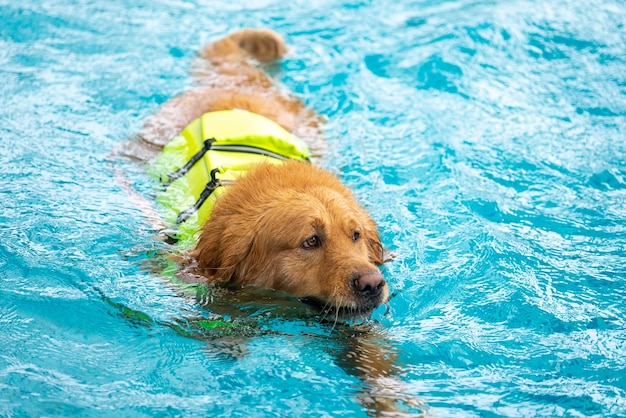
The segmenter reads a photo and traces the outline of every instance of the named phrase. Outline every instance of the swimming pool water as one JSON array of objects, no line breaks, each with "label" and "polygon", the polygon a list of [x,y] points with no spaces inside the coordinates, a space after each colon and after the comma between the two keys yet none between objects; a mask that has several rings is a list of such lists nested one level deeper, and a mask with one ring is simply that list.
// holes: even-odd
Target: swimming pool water
[{"label": "swimming pool water", "polygon": [[[111,155],[163,101],[188,87],[187,69],[196,49],[236,28],[268,26],[283,34],[292,48],[287,58],[267,70],[318,112],[328,116],[329,155],[322,164],[351,186],[379,224],[384,245],[398,255],[384,270],[394,298],[374,315],[370,343],[395,359],[394,396],[419,399],[415,406],[401,405],[408,412],[449,416],[626,416],[626,10],[620,0],[420,1],[274,1],[240,2],[189,0],[81,2],[0,2],[0,380],[0,416],[366,416],[367,380],[341,361],[343,351],[353,350],[350,328],[332,327],[305,315],[281,298],[252,303],[235,297],[207,306],[147,267],[164,246],[113,178],[114,169],[123,169],[137,189],[149,197],[153,186],[140,165]],[[233,335],[197,326],[204,322],[227,320],[243,329]],[[236,318],[218,310],[235,303],[247,314]]]}]

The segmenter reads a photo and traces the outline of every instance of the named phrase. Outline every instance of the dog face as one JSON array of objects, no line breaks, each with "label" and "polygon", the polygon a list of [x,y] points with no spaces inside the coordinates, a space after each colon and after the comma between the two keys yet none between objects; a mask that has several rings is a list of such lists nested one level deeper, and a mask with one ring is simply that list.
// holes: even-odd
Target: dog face
[{"label": "dog face", "polygon": [[197,261],[200,272],[213,280],[245,285],[257,285],[289,293],[322,309],[325,313],[345,317],[364,317],[388,298],[388,288],[377,267],[383,262],[383,251],[374,222],[346,188],[331,174],[306,163],[286,162],[281,164],[263,164],[253,169],[234,184],[220,197],[192,255]]}]

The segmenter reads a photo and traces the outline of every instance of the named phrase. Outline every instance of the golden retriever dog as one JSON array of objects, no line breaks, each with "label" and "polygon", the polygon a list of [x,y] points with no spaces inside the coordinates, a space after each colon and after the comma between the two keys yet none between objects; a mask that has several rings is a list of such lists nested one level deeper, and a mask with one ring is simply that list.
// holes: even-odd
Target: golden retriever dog
[{"label": "golden retriever dog", "polygon": [[[365,382],[356,397],[371,415],[403,416],[408,407],[424,410],[422,401],[409,395],[406,385],[397,378],[396,351],[370,323],[347,327],[335,327],[338,318],[347,319],[368,318],[375,308],[387,301],[389,289],[377,266],[391,258],[383,249],[375,223],[349,190],[332,174],[309,162],[286,161],[277,163],[261,163],[249,168],[219,195],[194,247],[177,259],[183,267],[179,273],[181,280],[251,286],[285,292],[317,308],[324,316],[335,320],[333,329],[342,350],[335,352],[337,364]],[[268,29],[243,29],[206,46],[199,52],[192,68],[193,87],[163,104],[155,114],[147,118],[136,139],[125,144],[122,153],[146,161],[158,155],[165,146],[191,123],[206,113],[238,109],[266,117],[307,143],[314,161],[323,155],[325,146],[320,127],[322,118],[296,98],[288,94],[260,69],[263,64],[280,58],[288,51],[280,36]],[[117,181],[156,229],[166,230],[172,225],[165,225],[150,203],[133,190],[126,177],[118,171],[116,175]],[[228,316],[239,315],[236,300],[217,298],[206,303],[214,311],[227,310]],[[237,289],[223,293],[235,297],[256,297],[256,291]],[[243,335],[225,343],[240,345],[247,340]],[[283,296],[276,292],[278,301]]]},{"label": "golden retriever dog", "polygon": [[[352,194],[334,175],[309,162],[288,161],[278,164],[261,163],[251,168],[219,197],[190,255],[193,260],[193,272],[212,282],[259,286],[288,293],[316,307],[326,314],[338,317],[360,318],[369,316],[374,308],[387,301],[388,287],[378,268],[385,260],[376,225]],[[146,120],[138,137],[139,141],[158,150],[194,120],[208,112],[239,109],[264,116],[305,141],[315,157],[319,157],[323,149],[323,140],[319,127],[321,118],[299,100],[285,93],[259,68],[259,64],[278,59],[288,51],[281,37],[272,31],[264,29],[243,29],[208,45],[201,50],[192,70],[196,83],[191,89],[163,104],[157,112]]]}]

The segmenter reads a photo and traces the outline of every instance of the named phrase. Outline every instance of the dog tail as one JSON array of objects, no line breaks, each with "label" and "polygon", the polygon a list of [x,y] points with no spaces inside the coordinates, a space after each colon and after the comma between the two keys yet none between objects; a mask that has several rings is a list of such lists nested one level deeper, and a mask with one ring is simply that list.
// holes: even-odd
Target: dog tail
[{"label": "dog tail", "polygon": [[287,51],[286,45],[282,37],[273,31],[268,29],[244,29],[233,33],[219,40],[204,47],[200,52],[200,56],[213,62],[226,61],[241,61],[249,58],[253,58],[260,62],[265,62],[275,60],[281,58]]}]

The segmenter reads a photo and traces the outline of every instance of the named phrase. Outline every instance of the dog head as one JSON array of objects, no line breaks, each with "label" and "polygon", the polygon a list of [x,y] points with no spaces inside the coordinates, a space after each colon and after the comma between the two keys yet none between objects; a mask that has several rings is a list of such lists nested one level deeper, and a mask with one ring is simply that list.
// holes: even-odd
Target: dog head
[{"label": "dog head", "polygon": [[289,161],[281,164],[262,164],[252,169],[232,186],[219,198],[192,254],[197,261],[200,272],[212,280],[244,285],[255,285],[286,292],[316,306],[326,313],[346,317],[366,317],[376,307],[387,300],[388,288],[377,266],[383,263],[383,250],[374,221],[356,201],[350,191],[331,174],[309,164]]}]

